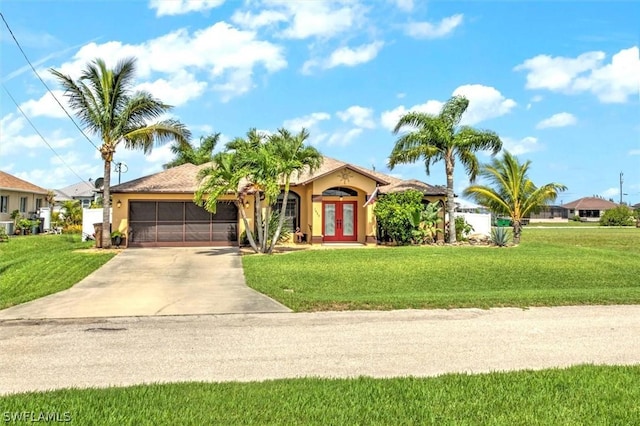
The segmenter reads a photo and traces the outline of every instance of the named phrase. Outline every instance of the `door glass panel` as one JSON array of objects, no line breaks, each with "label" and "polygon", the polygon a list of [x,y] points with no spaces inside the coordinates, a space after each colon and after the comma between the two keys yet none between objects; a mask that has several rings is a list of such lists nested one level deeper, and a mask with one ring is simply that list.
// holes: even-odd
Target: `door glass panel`
[{"label": "door glass panel", "polygon": [[324,236],[335,236],[335,204],[325,204],[324,207],[325,211],[324,224]]},{"label": "door glass panel", "polygon": [[350,204],[343,204],[343,236],[354,236],[354,205],[349,203]]}]

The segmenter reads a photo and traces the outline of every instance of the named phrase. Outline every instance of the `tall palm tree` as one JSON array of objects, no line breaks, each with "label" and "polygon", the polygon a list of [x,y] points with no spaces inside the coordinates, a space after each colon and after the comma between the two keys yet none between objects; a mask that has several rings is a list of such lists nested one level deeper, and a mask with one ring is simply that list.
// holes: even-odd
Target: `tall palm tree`
[{"label": "tall palm tree", "polygon": [[527,161],[521,165],[515,156],[505,151],[502,159],[493,159],[491,164],[482,166],[480,175],[488,180],[493,186],[479,185],[470,186],[464,191],[464,195],[469,197],[479,204],[487,207],[495,213],[507,215],[511,218],[513,229],[513,238],[515,245],[520,242],[522,226],[522,219],[529,214],[537,212],[546,205],[556,199],[559,193],[568,189],[564,185],[557,183],[549,183],[537,188],[527,175],[531,162]]},{"label": "tall palm tree", "polygon": [[200,138],[200,144],[197,148],[191,143],[187,142],[186,144],[177,143],[172,145],[171,148],[172,153],[177,156],[173,160],[163,165],[164,170],[184,164],[189,163],[196,165],[201,165],[213,161],[213,152],[219,140],[221,133],[216,133],[202,138]]},{"label": "tall palm tree", "polygon": [[91,61],[76,81],[54,69],[50,70],[63,87],[70,106],[85,128],[100,136],[102,143],[99,150],[104,161],[103,220],[102,247],[107,249],[112,245],[109,231],[110,191],[111,164],[118,145],[122,144],[129,149],[140,149],[146,154],[150,153],[154,144],[161,144],[172,140],[185,145],[191,137],[189,130],[179,121],[169,119],[150,124],[150,121],[158,119],[172,108],[146,92],[141,91],[133,92],[136,59],[128,58],[121,61],[112,69],[108,68],[102,58]]},{"label": "tall palm tree", "polygon": [[278,159],[277,165],[279,178],[284,185],[283,201],[279,217],[278,226],[267,253],[272,253],[274,247],[280,235],[284,223],[291,178],[294,174],[298,174],[305,170],[312,172],[318,169],[321,165],[323,161],[323,157],[317,149],[304,143],[309,138],[309,132],[304,128],[297,134],[293,136],[289,130],[281,128],[274,134],[270,136],[268,145],[273,156]]},{"label": "tall palm tree", "polygon": [[480,167],[474,152],[481,150],[490,150],[494,156],[502,149],[502,142],[496,133],[488,130],[480,130],[467,126],[459,126],[460,121],[469,104],[468,100],[464,97],[454,96],[445,103],[438,115],[434,115],[418,112],[409,112],[400,118],[394,130],[394,134],[398,134],[402,129],[410,129],[407,133],[402,134],[396,142],[388,161],[389,168],[393,169],[396,165],[414,163],[419,160],[424,160],[427,176],[430,172],[430,166],[440,161],[444,161],[445,165],[447,195],[446,208],[449,219],[449,225],[448,242],[452,243],[456,241],[454,214],[455,209],[454,190],[454,172],[456,159],[461,162],[473,183]]}]

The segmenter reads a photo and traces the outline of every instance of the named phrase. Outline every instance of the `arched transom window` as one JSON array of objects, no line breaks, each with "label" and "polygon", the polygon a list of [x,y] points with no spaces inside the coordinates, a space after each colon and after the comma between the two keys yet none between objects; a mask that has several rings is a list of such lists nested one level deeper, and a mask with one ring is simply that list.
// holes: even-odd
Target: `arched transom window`
[{"label": "arched transom window", "polygon": [[358,195],[357,191],[349,188],[343,187],[333,187],[325,190],[322,194],[324,196],[356,196]]}]

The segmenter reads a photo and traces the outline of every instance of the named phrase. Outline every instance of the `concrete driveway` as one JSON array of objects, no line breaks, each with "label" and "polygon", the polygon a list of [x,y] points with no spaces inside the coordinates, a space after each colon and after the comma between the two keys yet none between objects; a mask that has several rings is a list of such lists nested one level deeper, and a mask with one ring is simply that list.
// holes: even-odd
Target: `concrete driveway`
[{"label": "concrete driveway", "polygon": [[239,253],[237,248],[199,248],[149,248],[127,249],[70,289],[0,311],[0,320],[13,319],[46,319],[170,315],[192,315],[197,314],[290,312],[289,308],[246,286]]}]

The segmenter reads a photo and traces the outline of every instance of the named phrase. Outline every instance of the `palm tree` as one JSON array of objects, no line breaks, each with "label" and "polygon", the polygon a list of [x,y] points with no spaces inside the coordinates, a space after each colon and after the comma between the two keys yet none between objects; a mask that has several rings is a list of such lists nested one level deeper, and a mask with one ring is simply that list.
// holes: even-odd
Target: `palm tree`
[{"label": "palm tree", "polygon": [[178,143],[171,146],[171,151],[177,157],[162,166],[166,169],[189,163],[196,165],[201,165],[212,161],[213,157],[213,152],[219,140],[221,133],[216,133],[202,138],[200,138],[200,144],[197,148],[191,143],[182,144]]},{"label": "palm tree", "polygon": [[293,135],[288,130],[281,128],[274,134],[270,136],[268,145],[274,157],[278,159],[278,174],[280,179],[284,184],[283,202],[279,216],[278,226],[267,253],[272,253],[274,247],[280,235],[284,223],[291,178],[295,172],[298,174],[306,169],[312,172],[318,169],[321,165],[323,161],[323,157],[317,149],[311,146],[305,145],[305,141],[309,138],[309,132],[303,128],[298,134]]},{"label": "palm tree", "polygon": [[515,156],[505,151],[502,159],[494,159],[490,165],[485,165],[481,168],[480,175],[488,180],[494,186],[476,185],[470,186],[464,191],[464,195],[469,197],[479,204],[487,207],[495,213],[507,215],[512,219],[514,245],[520,243],[522,224],[522,219],[529,214],[537,212],[546,205],[557,198],[558,193],[567,190],[566,186],[558,183],[549,183],[538,187],[528,178],[527,174],[531,161],[521,164]]},{"label": "palm tree", "polygon": [[78,225],[82,224],[82,219],[83,211],[79,200],[67,200],[61,203],[61,210],[63,210],[64,220],[68,226],[73,225]]},{"label": "palm tree", "polygon": [[118,145],[123,144],[126,149],[140,149],[146,154],[151,153],[154,143],[161,144],[173,140],[181,144],[187,143],[191,136],[189,130],[179,121],[168,119],[151,124],[148,122],[158,119],[172,107],[155,98],[150,94],[142,91],[132,92],[133,88],[136,59],[128,58],[119,62],[113,69],[108,69],[103,59],[96,59],[89,63],[79,78],[75,80],[54,69],[50,70],[63,87],[70,106],[85,128],[100,136],[102,143],[99,150],[104,161],[103,220],[102,247],[108,249],[111,245],[109,228],[110,222],[110,184],[111,164]]},{"label": "palm tree", "polygon": [[460,121],[469,104],[466,98],[459,96],[454,96],[446,102],[437,116],[419,112],[409,112],[400,118],[394,130],[394,134],[398,134],[402,129],[407,128],[412,130],[400,136],[396,142],[388,161],[389,168],[393,169],[396,165],[414,163],[419,160],[424,160],[427,176],[430,172],[430,166],[440,161],[444,161],[445,166],[447,194],[446,209],[449,219],[449,227],[448,242],[452,243],[456,241],[454,214],[455,207],[454,194],[454,171],[456,158],[461,162],[473,183],[478,172],[479,166],[475,153],[480,150],[491,150],[493,156],[502,149],[502,142],[497,134],[491,131],[483,130],[478,130],[468,126],[459,126]]}]

